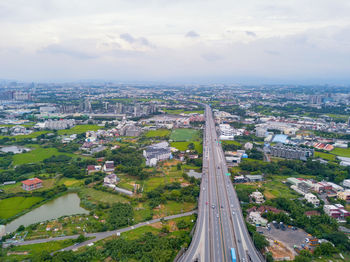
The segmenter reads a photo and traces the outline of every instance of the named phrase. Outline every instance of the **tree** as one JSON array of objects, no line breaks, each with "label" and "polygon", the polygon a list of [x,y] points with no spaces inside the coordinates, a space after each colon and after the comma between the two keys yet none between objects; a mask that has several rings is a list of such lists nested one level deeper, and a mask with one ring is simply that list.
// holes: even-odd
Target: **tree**
[{"label": "tree", "polygon": [[177,170],[181,170],[181,163],[178,163],[177,166]]},{"label": "tree", "polygon": [[20,225],[17,230],[18,232],[22,231],[26,230],[25,229],[24,225]]},{"label": "tree", "polygon": [[321,243],[320,246],[316,247],[314,253],[316,256],[325,255],[323,256],[328,256],[332,255],[332,254],[337,252],[337,250],[331,243],[327,242],[325,243]]},{"label": "tree", "polygon": [[87,238],[82,234],[81,233],[75,241],[76,243],[80,243],[84,242]]}]

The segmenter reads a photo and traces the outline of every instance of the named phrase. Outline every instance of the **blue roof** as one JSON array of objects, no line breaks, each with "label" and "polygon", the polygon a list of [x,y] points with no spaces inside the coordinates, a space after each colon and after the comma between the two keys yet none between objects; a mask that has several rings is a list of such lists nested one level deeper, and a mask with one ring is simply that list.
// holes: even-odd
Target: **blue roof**
[{"label": "blue roof", "polygon": [[275,135],[272,141],[273,142],[280,143],[284,143],[282,144],[286,143],[286,141],[288,137],[287,135],[282,134],[279,134]]}]

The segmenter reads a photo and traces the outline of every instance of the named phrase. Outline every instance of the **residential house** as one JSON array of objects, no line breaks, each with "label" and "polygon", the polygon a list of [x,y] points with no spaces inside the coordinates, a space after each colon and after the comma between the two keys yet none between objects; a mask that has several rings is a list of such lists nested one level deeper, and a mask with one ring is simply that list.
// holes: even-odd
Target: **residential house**
[{"label": "residential house", "polygon": [[88,164],[87,169],[88,174],[92,174],[92,173],[101,171],[102,170],[102,166],[100,165],[89,165]]},{"label": "residential house", "polygon": [[114,165],[114,161],[106,161],[103,167],[103,171],[108,173],[109,172],[114,172],[115,167]]},{"label": "residential house", "polygon": [[308,194],[304,194],[306,195],[304,196],[307,201],[308,202],[312,204],[316,207],[318,207],[320,203],[319,199],[314,195],[310,193],[306,193]]},{"label": "residential house", "polygon": [[338,199],[344,200],[346,201],[350,201],[350,190],[344,190],[346,191],[341,192],[343,191],[337,192],[337,195]]},{"label": "residential house", "polygon": [[37,178],[33,178],[23,181],[21,181],[22,184],[22,188],[27,191],[29,191],[37,189],[42,187],[42,180]]},{"label": "residential house", "polygon": [[324,211],[327,215],[339,220],[343,220],[348,216],[350,216],[350,212],[349,212],[345,210],[343,205],[339,204],[336,204],[332,205],[324,205],[323,209]]}]

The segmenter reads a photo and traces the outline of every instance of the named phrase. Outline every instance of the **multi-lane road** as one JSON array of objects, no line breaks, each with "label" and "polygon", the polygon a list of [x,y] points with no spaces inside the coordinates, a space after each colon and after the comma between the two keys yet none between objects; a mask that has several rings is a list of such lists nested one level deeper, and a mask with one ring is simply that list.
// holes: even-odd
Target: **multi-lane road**
[{"label": "multi-lane road", "polygon": [[230,249],[235,248],[238,261],[252,261],[256,262],[264,260],[260,253],[256,250],[247,230],[238,199],[232,183],[228,171],[223,151],[219,142],[213,117],[210,107],[206,105],[205,113],[206,121],[203,142],[203,173],[201,185],[201,191],[198,203],[198,216],[196,228],[191,244],[188,249],[182,257],[180,261],[231,261]]}]

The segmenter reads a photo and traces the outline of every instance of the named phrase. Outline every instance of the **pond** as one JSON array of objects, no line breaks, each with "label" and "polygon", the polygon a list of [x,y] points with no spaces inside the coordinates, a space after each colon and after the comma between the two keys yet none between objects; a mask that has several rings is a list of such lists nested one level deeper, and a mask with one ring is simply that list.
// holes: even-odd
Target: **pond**
[{"label": "pond", "polygon": [[18,218],[6,225],[6,232],[13,232],[21,225],[27,226],[34,223],[43,222],[47,220],[55,219],[60,217],[65,216],[80,214],[87,214],[90,212],[80,206],[80,199],[76,193],[69,193],[67,194],[48,202],[41,206],[29,212]]}]

